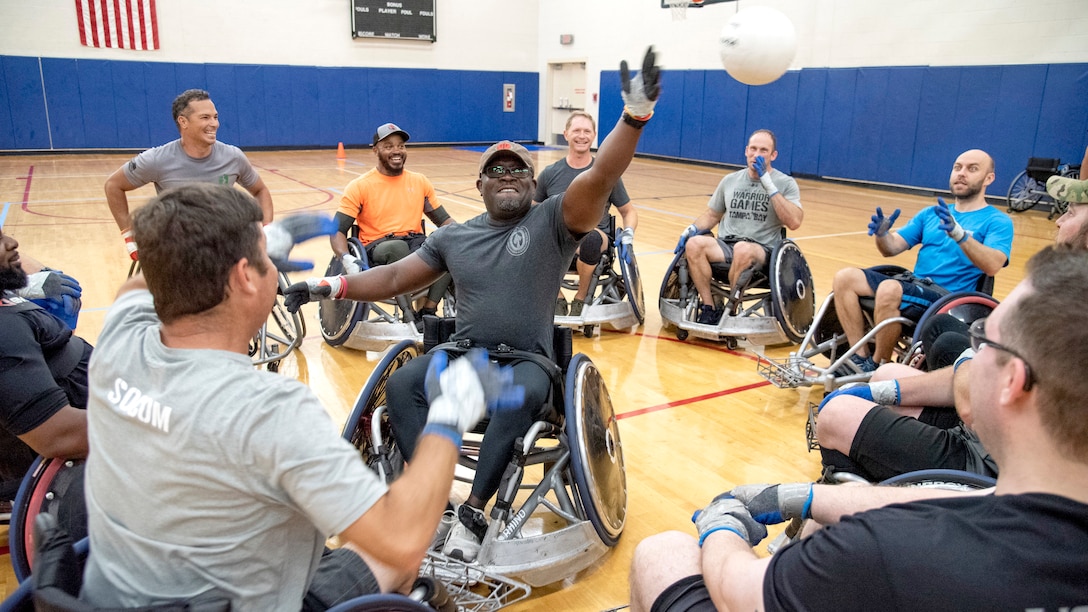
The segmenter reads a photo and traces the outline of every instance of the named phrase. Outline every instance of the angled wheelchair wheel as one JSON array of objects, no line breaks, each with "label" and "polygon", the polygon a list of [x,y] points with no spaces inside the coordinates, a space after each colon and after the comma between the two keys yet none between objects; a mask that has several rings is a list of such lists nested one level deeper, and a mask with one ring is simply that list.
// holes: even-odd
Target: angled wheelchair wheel
[{"label": "angled wheelchair wheel", "polygon": [[400,594],[375,594],[358,597],[341,603],[329,609],[328,612],[435,612],[434,608]]},{"label": "angled wheelchair wheel", "polygon": [[[682,286],[679,269],[683,253],[676,253],[673,258],[662,281],[659,294],[659,308],[664,313],[668,304],[682,312],[686,305],[684,303],[688,289]],[[676,329],[676,322],[663,315],[661,323],[664,330],[668,331]]]},{"label": "angled wheelchair wheel", "polygon": [[922,341],[922,334],[925,329],[925,325],[933,315],[948,314],[958,319],[969,327],[973,322],[990,314],[998,304],[997,300],[991,296],[980,292],[963,292],[945,295],[933,303],[922,316],[916,325],[912,343],[917,344]]},{"label": "angled wheelchair wheel", "polygon": [[[381,440],[375,441],[372,434],[372,425],[375,412],[378,407],[386,405],[386,385],[390,375],[409,361],[420,354],[415,341],[405,340],[390,349],[375,368],[357,397],[352,411],[345,423],[342,437],[358,449],[367,465],[381,475],[396,477],[403,467],[403,461],[392,434],[392,429],[387,416],[383,414],[380,426]],[[375,442],[379,442],[381,447],[386,451],[384,456],[375,452]],[[388,460],[388,465],[378,466],[384,458]]]},{"label": "angled wheelchair wheel", "polygon": [[1033,178],[1024,170],[1015,177],[1009,188],[1007,194],[1008,210],[1016,212],[1022,212],[1031,209],[1045,197],[1045,189],[1043,185]]},{"label": "angled wheelchair wheel", "polygon": [[571,454],[571,465],[578,497],[590,522],[606,546],[615,546],[624,528],[627,511],[627,491],[623,459],[618,427],[610,397],[598,370],[585,354],[576,354],[567,369],[564,393],[566,433]]},{"label": "angled wheelchair wheel", "polygon": [[[330,346],[340,346],[349,338],[357,323],[365,319],[367,310],[369,304],[344,299],[346,300],[322,300],[318,302],[318,314],[322,336]],[[333,276],[343,274],[344,270],[342,261],[334,255],[325,271],[325,276]],[[351,254],[365,261],[365,252],[359,242],[355,239],[348,239],[348,249]]]},{"label": "angled wheelchair wheel", "polygon": [[910,472],[892,477],[879,483],[885,486],[918,487],[926,487],[953,490],[977,490],[993,487],[996,483],[995,478],[960,470],[936,469],[930,469]]},{"label": "angled wheelchair wheel", "polygon": [[48,512],[56,517],[60,526],[76,540],[87,535],[87,516],[83,485],[83,479],[85,463],[81,460],[45,459],[38,457],[22,481],[13,506],[9,535],[10,554],[16,579],[21,582],[30,577],[34,551],[33,528],[35,517],[42,512]]},{"label": "angled wheelchair wheel", "polygon": [[807,333],[813,321],[815,312],[815,295],[812,275],[806,260],[797,245],[790,240],[784,239],[775,249],[771,257],[769,272],[772,300],[772,313],[779,323],[783,331],[791,343],[800,343]]},{"label": "angled wheelchair wheel", "polygon": [[637,262],[632,249],[626,245],[621,245],[617,252],[624,289],[633,312],[640,324],[644,324],[646,311],[644,294]]}]

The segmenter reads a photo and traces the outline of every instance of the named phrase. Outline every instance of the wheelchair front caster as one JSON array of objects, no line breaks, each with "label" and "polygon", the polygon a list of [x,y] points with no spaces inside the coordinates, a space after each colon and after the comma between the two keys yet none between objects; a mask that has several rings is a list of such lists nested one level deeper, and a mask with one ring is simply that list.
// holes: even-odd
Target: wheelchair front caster
[{"label": "wheelchair front caster", "polygon": [[676,334],[677,339],[681,341],[686,341],[690,333],[686,330],[681,329],[677,329]]}]

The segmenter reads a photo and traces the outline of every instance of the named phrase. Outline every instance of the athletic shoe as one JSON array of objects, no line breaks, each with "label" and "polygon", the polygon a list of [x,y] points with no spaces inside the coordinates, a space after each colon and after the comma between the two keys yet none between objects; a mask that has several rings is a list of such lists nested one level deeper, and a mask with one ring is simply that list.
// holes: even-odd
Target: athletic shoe
[{"label": "athletic shoe", "polygon": [[556,301],[555,306],[555,316],[567,316],[568,310],[568,304],[566,298],[562,296],[559,296]]},{"label": "athletic shoe", "polygon": [[575,298],[571,303],[570,307],[569,316],[574,317],[580,317],[585,304],[583,300]]},{"label": "athletic shoe", "polygon": [[481,547],[482,540],[487,531],[487,521],[482,511],[462,503],[457,509],[458,521],[453,525],[442,551],[444,555],[469,563],[475,561]]},{"label": "athletic shoe", "polygon": [[724,308],[716,308],[710,305],[701,305],[696,322],[700,324],[714,325],[718,324],[724,312]]},{"label": "athletic shoe", "polygon": [[876,370],[878,366],[871,357],[862,357],[855,354],[850,357],[850,361],[862,372],[866,373],[870,373]]}]

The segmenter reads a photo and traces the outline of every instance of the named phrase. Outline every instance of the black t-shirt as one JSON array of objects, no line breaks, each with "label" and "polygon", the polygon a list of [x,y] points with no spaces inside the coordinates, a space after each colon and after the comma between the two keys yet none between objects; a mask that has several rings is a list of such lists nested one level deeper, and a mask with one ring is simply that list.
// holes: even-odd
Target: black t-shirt
[{"label": "black t-shirt", "polygon": [[9,491],[23,477],[36,455],[18,436],[38,427],[67,405],[85,409],[87,402],[87,366],[92,348],[77,338],[74,342],[82,348],[82,354],[75,366],[55,377],[48,359],[63,352],[73,340],[72,332],[63,322],[39,307],[0,300],[0,492]]},{"label": "black t-shirt", "polygon": [[[534,197],[535,202],[542,202],[549,197],[560,193],[564,193],[577,176],[591,168],[595,159],[586,167],[578,169],[571,168],[564,157],[544,169],[537,178],[537,187]],[[631,200],[620,177],[609,195],[609,202],[611,206],[619,207],[627,205]],[[610,229],[611,221],[611,207],[605,211],[602,219],[599,223],[598,228],[607,235]]]},{"label": "black t-shirt", "polygon": [[772,557],[762,588],[765,610],[1039,610],[1054,611],[1088,605],[1088,506],[1066,498],[1048,494],[1026,494],[943,499],[890,506],[850,517],[784,549]]}]

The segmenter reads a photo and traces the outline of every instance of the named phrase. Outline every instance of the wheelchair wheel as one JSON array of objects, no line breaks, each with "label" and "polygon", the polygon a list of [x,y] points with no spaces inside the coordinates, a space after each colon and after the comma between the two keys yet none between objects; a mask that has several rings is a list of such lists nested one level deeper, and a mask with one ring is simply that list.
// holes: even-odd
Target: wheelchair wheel
[{"label": "wheelchair wheel", "polygon": [[919,344],[922,340],[922,333],[926,324],[932,316],[939,314],[948,314],[958,319],[968,326],[976,320],[989,315],[999,302],[991,296],[980,292],[966,292],[946,295],[936,301],[929,307],[916,324],[912,344]]},{"label": "wheelchair wheel", "polygon": [[[414,341],[405,340],[393,347],[382,359],[372,372],[366,384],[357,397],[354,407],[345,424],[342,437],[358,449],[367,465],[377,473],[382,474],[378,464],[383,458],[374,452],[375,442],[372,438],[372,422],[375,411],[378,407],[386,405],[386,385],[390,375],[410,360],[418,356],[419,351]],[[396,477],[403,468],[403,461],[395,443],[387,417],[383,416],[380,445],[386,450],[390,465],[382,467],[387,476]]]},{"label": "wheelchair wheel", "polygon": [[610,397],[598,370],[584,354],[578,354],[573,357],[567,370],[564,393],[566,433],[571,454],[571,464],[576,492],[589,520],[606,546],[613,546],[617,543],[625,525],[627,506],[627,491],[623,459],[618,427]]},{"label": "wheelchair wheel", "polygon": [[10,554],[15,577],[20,583],[31,576],[34,549],[33,536],[33,525],[35,517],[42,512],[47,512],[57,517],[58,523],[76,540],[87,536],[87,517],[83,486],[84,464],[83,460],[45,459],[38,457],[22,481],[13,506],[9,534]]},{"label": "wheelchair wheel", "polygon": [[434,612],[434,608],[399,594],[375,594],[362,596],[348,600],[328,609],[328,612]]},{"label": "wheelchair wheel", "polygon": [[1024,170],[1015,177],[1007,192],[1008,210],[1016,212],[1022,212],[1030,209],[1040,202],[1045,195],[1044,186],[1033,178]]},{"label": "wheelchair wheel", "polygon": [[[340,346],[349,338],[357,323],[366,318],[368,304],[346,300],[322,300],[318,302],[318,315],[322,336],[330,346]],[[325,276],[333,276],[343,274],[344,270],[342,262],[339,258],[333,256],[325,272]],[[348,249],[351,254],[362,259],[363,250],[360,243],[353,239],[348,239]]]},{"label": "wheelchair wheel", "polygon": [[806,260],[797,245],[785,238],[775,249],[770,261],[769,274],[772,283],[772,312],[790,342],[795,344],[802,341],[813,321],[815,312],[815,295],[812,275]]},{"label": "wheelchair wheel", "polygon": [[990,477],[959,470],[937,469],[930,469],[910,472],[892,477],[879,483],[884,486],[919,487],[926,487],[961,491],[985,489],[992,487],[996,484],[996,480]]},{"label": "wheelchair wheel", "polygon": [[629,257],[625,256],[630,247],[626,245],[622,245],[617,251],[623,286],[633,313],[637,319],[640,325],[644,323],[646,310],[644,294],[640,275],[634,253],[630,253]]}]

